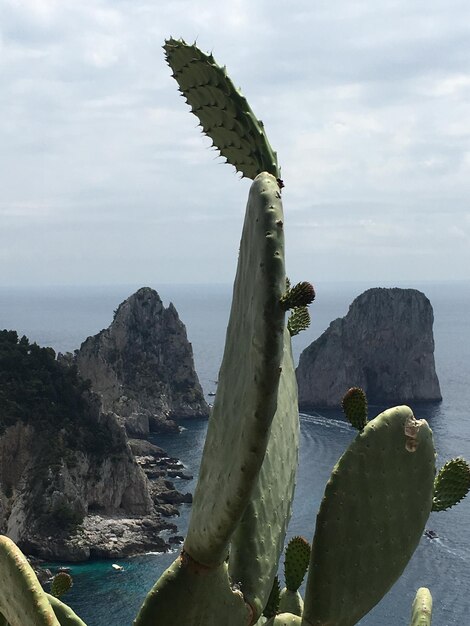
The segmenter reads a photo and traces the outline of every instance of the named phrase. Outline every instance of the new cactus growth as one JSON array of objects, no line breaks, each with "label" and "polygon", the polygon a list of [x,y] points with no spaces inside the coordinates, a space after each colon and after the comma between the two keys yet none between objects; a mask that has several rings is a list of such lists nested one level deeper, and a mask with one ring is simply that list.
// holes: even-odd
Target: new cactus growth
[{"label": "new cactus growth", "polygon": [[287,311],[296,307],[303,307],[309,305],[315,298],[315,291],[313,285],[307,281],[303,281],[293,286],[288,288],[286,292],[282,297],[280,302],[283,309]]},{"label": "new cactus growth", "polygon": [[291,314],[288,319],[287,328],[289,332],[291,337],[292,337],[298,334],[302,331],[307,329],[310,324],[310,315],[307,306],[303,306],[301,307],[296,307],[292,310]]},{"label": "new cactus growth", "polygon": [[308,568],[311,552],[310,544],[302,537],[296,536],[291,539],[288,544],[285,551],[284,571],[286,586],[281,592],[279,607],[279,613],[290,613],[296,615],[301,616],[303,611],[303,601],[301,596],[299,590]]},{"label": "new cactus growth", "polygon": [[54,576],[51,585],[51,594],[55,597],[59,598],[63,595],[72,587],[73,583],[72,577],[66,572],[60,572]]},{"label": "new cactus growth", "polygon": [[347,391],[342,400],[342,408],[345,415],[353,427],[360,431],[364,428],[367,422],[367,416],[368,408],[366,395],[362,389],[357,387],[352,387]]},{"label": "new cactus growth", "polygon": [[459,502],[466,496],[470,489],[470,466],[463,458],[455,458],[447,462],[440,470],[435,479],[432,511],[443,511],[453,506]]},{"label": "new cactus growth", "polygon": [[[299,431],[296,382],[290,338],[309,324],[307,305],[314,297],[313,287],[288,286],[285,273],[283,215],[277,159],[259,122],[245,100],[213,58],[181,40],[169,39],[165,44],[166,57],[184,96],[219,150],[243,175],[254,179],[249,194],[218,389],[209,424],[187,537],[181,554],[163,574],[146,597],[133,626],[221,626],[250,626],[264,623],[269,626],[352,626],[381,599],[401,574],[419,542],[432,507],[447,508],[462,498],[468,489],[468,464],[457,459],[444,466],[435,483],[435,454],[431,431],[425,420],[417,420],[409,407],[391,408],[366,424],[365,399],[353,394],[354,422],[360,431],[332,471],[317,518],[311,553],[307,554],[307,543],[297,539],[287,548],[285,600],[276,608],[279,585],[275,581],[292,505],[298,456]],[[9,539],[0,537],[0,625],[21,626],[84,626],[83,622],[61,601],[44,593],[25,558]],[[429,597],[420,589],[413,609],[412,626],[430,626],[423,618],[430,613]],[[309,561],[304,608],[297,591]],[[293,306],[293,312],[286,327],[285,311]]]},{"label": "new cactus growth", "polygon": [[173,76],[177,81],[182,94],[191,108],[191,112],[198,117],[204,133],[212,139],[214,147],[219,150],[221,155],[245,177],[253,179],[263,171],[271,173],[278,180],[280,176],[276,153],[272,150],[265,133],[263,123],[257,119],[245,98],[235,86],[227,75],[226,68],[218,66],[212,55],[205,54],[195,45],[186,44],[183,40],[170,39],[165,42],[164,48],[167,61],[173,72]]}]

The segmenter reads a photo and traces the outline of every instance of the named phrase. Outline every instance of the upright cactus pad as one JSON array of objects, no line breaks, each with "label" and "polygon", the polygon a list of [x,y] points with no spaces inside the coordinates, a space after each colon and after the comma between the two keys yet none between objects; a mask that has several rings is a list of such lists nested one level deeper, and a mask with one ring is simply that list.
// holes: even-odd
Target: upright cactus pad
[{"label": "upright cactus pad", "polygon": [[410,626],[431,626],[432,610],[432,597],[429,589],[422,587],[417,592],[413,604]]},{"label": "upright cactus pad", "polygon": [[224,354],[219,376],[218,389],[209,423],[198,482],[195,492],[190,523],[184,549],[199,563],[210,566],[223,562],[227,555],[230,540],[247,506],[263,462],[278,401],[278,391],[284,348],[284,312],[279,303],[285,287],[283,216],[281,202],[276,179],[268,173],[263,173],[256,178],[251,187],[243,230]]},{"label": "upright cactus pad", "polygon": [[404,406],[387,410],[366,425],[339,460],[326,487],[325,494],[318,514],[309,570],[303,615],[307,623],[316,626],[331,624],[338,626],[352,626],[378,602],[400,576],[422,537],[426,522],[431,511],[435,470],[435,454],[431,431],[425,420],[416,420],[408,407]]},{"label": "upright cactus pad", "polygon": [[221,155],[244,176],[252,179],[265,170],[276,178],[280,177],[276,154],[272,149],[265,133],[263,123],[257,119],[245,98],[234,85],[228,76],[225,67],[218,66],[212,55],[205,54],[195,45],[190,45],[183,41],[170,38],[165,43],[164,47],[166,58],[181,91],[191,108],[192,113],[198,117],[204,133],[211,138],[215,147],[219,150]]},{"label": "upright cactus pad", "polygon": [[288,524],[291,517],[298,457],[299,439],[299,424],[297,387],[289,333],[286,328],[284,332],[284,355],[281,367],[282,371],[278,391],[277,409],[272,424],[268,445],[261,470],[247,507],[233,536],[230,549],[229,572],[233,581],[240,585],[246,599],[252,607],[256,617],[260,615],[267,601],[278,566],[279,557],[283,548]]},{"label": "upright cactus pad", "polygon": [[360,431],[363,429],[367,422],[367,418],[368,408],[366,395],[362,389],[354,386],[347,391],[342,400],[342,407],[346,417],[353,427]]},{"label": "upright cactus pad", "polygon": [[449,461],[441,468],[436,477],[434,487],[433,506],[432,511],[443,511],[453,506],[462,500],[467,494],[470,489],[470,465],[462,458],[456,458]]},{"label": "upright cactus pad", "polygon": [[297,591],[302,583],[310,561],[311,549],[309,542],[299,536],[294,536],[289,542],[286,548],[285,555],[284,570],[286,586],[290,591]]},{"label": "upright cactus pad", "polygon": [[0,536],[0,613],[10,626],[60,626],[52,608],[34,572],[25,557],[13,541],[4,536]]}]

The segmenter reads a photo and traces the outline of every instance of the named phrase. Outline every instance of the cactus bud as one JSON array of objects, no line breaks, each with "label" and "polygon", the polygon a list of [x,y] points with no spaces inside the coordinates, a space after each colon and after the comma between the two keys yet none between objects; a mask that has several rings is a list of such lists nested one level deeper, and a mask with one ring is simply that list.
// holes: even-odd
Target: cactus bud
[{"label": "cactus bud", "polygon": [[352,387],[347,391],[342,400],[342,408],[348,420],[354,428],[360,431],[364,428],[367,422],[367,399],[363,390],[358,387]]},{"label": "cactus bud", "polygon": [[434,483],[434,490],[432,511],[443,511],[453,506],[462,500],[467,494],[470,489],[470,465],[462,458],[454,458],[449,461],[441,468],[436,477]]},{"label": "cactus bud", "polygon": [[307,306],[315,299],[315,291],[313,286],[308,282],[305,281],[298,283],[288,290],[284,296],[280,300],[281,305],[284,310],[288,310],[296,307]]},{"label": "cactus bud", "polygon": [[293,591],[297,591],[301,585],[309,564],[311,548],[307,540],[299,536],[295,536],[288,543],[285,553],[285,558],[284,569],[286,585],[287,589]]},{"label": "cactus bud", "polygon": [[292,312],[289,318],[287,323],[287,327],[291,337],[297,335],[303,330],[307,329],[310,324],[310,315],[308,310],[306,306],[301,307],[295,307]]},{"label": "cactus bud", "polygon": [[54,577],[51,584],[51,595],[60,598],[64,594],[71,588],[73,584],[73,580],[71,576],[66,572],[61,571],[57,574]]}]

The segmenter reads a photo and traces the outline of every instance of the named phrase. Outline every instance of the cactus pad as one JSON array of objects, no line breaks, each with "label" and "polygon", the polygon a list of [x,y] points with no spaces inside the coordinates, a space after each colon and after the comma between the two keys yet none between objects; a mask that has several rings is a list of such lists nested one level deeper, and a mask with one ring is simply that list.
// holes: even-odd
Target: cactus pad
[{"label": "cactus pad", "polygon": [[268,446],[259,477],[239,525],[233,537],[230,549],[229,572],[233,581],[239,582],[246,599],[253,608],[255,617],[261,614],[271,589],[273,580],[278,568],[278,561],[284,545],[287,528],[291,516],[298,459],[299,437],[299,423],[297,389],[290,337],[286,328],[284,334],[284,353],[280,383],[278,388],[277,407],[271,428]]},{"label": "cactus pad", "polygon": [[354,386],[347,391],[342,400],[342,407],[346,417],[353,427],[360,431],[363,429],[367,422],[367,416],[368,408],[366,395],[362,389]]},{"label": "cactus pad", "polygon": [[271,148],[265,133],[263,123],[257,119],[245,98],[235,86],[227,75],[225,67],[220,67],[211,55],[204,54],[196,45],[190,45],[183,41],[170,38],[165,43],[164,48],[167,61],[184,97],[191,108],[192,113],[198,117],[204,133],[211,138],[215,147],[219,150],[221,155],[244,176],[253,179],[263,171],[269,172],[277,179],[280,175],[276,154]]},{"label": "cactus pad", "polygon": [[310,544],[303,537],[295,536],[289,542],[286,548],[285,555],[284,569],[286,586],[290,591],[297,591],[301,585],[309,564],[311,549]]},{"label": "cactus pad", "polygon": [[268,600],[265,607],[263,611],[263,617],[269,618],[275,616],[277,613],[279,605],[280,593],[281,590],[279,580],[277,576],[275,576],[274,580]]},{"label": "cactus pad", "polygon": [[60,623],[60,626],[86,626],[85,622],[79,617],[76,614],[72,609],[56,597],[49,594],[46,595],[57,618]]},{"label": "cactus pad", "polygon": [[0,613],[10,625],[60,626],[52,608],[34,572],[25,557],[13,541],[4,536],[0,536]]},{"label": "cactus pad", "polygon": [[432,608],[432,597],[430,592],[427,588],[423,587],[417,591],[412,607],[411,621],[410,626],[431,626]]},{"label": "cactus pad", "polygon": [[284,352],[284,312],[278,303],[285,289],[284,243],[282,206],[276,178],[264,172],[256,178],[251,187],[241,242],[231,310],[217,392],[209,423],[198,482],[195,492],[185,550],[199,563],[210,566],[220,563],[226,558],[231,537],[247,506],[265,456],[272,422],[277,406],[281,364]]},{"label": "cactus pad", "polygon": [[304,623],[301,617],[294,615],[290,613],[283,613],[273,617],[266,622],[264,626],[300,626]]},{"label": "cactus pad", "polygon": [[431,430],[425,420],[416,420],[408,407],[402,406],[385,411],[367,424],[350,445],[333,470],[318,514],[309,570],[303,617],[313,626],[332,624],[336,626],[352,626],[378,602],[400,576],[420,541],[431,509],[435,469],[435,454]]},{"label": "cactus pad", "polygon": [[443,511],[453,506],[462,500],[467,494],[470,488],[470,465],[462,458],[455,458],[447,462],[439,471],[435,479],[434,488],[433,504],[432,511]]},{"label": "cactus pad", "polygon": [[288,319],[287,326],[289,332],[291,337],[297,335],[302,331],[308,328],[310,324],[310,315],[307,306],[303,306],[301,307],[295,307],[292,312]]}]

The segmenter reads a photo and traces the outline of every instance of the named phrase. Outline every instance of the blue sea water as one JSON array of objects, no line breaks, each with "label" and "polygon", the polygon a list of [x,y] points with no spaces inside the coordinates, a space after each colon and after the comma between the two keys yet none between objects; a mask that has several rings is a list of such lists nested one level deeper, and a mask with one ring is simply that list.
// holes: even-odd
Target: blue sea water
[{"label": "blue sea water", "polygon": [[[438,533],[439,539],[423,538],[404,574],[384,599],[359,623],[363,626],[384,624],[395,626],[408,623],[412,599],[418,586],[429,586],[434,598],[433,626],[450,626],[465,623],[470,610],[470,498],[448,512],[431,514],[428,526]],[[443,397],[442,404],[412,406],[417,416],[428,420],[433,430],[439,466],[449,458],[459,455],[470,456],[470,283],[439,283],[395,285],[420,288],[433,303],[435,318],[436,363]],[[49,345],[62,352],[77,348],[86,337],[109,325],[115,307],[141,285],[101,288],[62,288],[0,289],[0,328],[14,329],[43,345]],[[89,626],[130,625],[145,595],[159,575],[175,558],[176,552],[165,554],[149,554],[120,561],[124,571],[114,571],[109,560],[71,565],[75,583],[66,600]],[[300,534],[311,540],[316,514],[330,471],[354,434],[343,420],[339,411],[323,411],[309,415],[301,415],[301,445],[298,481],[289,536]],[[157,289],[165,303],[173,302],[186,326],[194,351],[196,367],[206,394],[215,390],[230,302],[230,288],[225,286],[186,286],[150,285]],[[330,321],[345,314],[353,298],[372,285],[348,283],[344,284],[316,285],[317,299],[311,308],[312,328],[293,339],[295,356],[327,327]],[[205,420],[186,422],[181,436],[163,435],[154,440],[182,460],[191,473],[197,474],[206,428]],[[176,523],[184,535],[191,508],[184,504]],[[194,481],[178,483],[183,490],[194,490]],[[370,409],[378,412],[386,407],[378,406]]]}]

